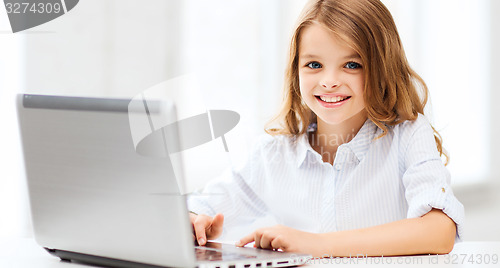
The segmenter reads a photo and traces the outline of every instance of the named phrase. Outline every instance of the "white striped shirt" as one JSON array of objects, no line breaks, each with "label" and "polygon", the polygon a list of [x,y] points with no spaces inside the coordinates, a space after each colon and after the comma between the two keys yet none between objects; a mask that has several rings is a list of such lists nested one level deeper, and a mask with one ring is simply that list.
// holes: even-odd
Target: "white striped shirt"
[{"label": "white striped shirt", "polygon": [[438,153],[431,126],[424,116],[420,115],[417,120],[405,122],[390,128],[389,132],[381,138],[375,140],[383,131],[368,119],[353,139],[349,142],[339,146],[333,164],[323,162],[320,154],[313,150],[308,141],[307,135],[302,135],[295,139],[280,135],[276,136],[265,135],[257,141],[248,159],[242,167],[234,168],[208,184],[200,195],[191,195],[188,199],[188,205],[191,211],[212,216],[216,213],[223,213],[225,217],[224,228],[225,239],[238,239],[260,227],[280,224],[305,231],[319,233],[355,229],[378,225],[407,218],[415,218],[424,215],[433,208],[442,209],[457,225],[457,241],[462,235],[464,216],[464,206],[456,199],[450,187],[450,176]]}]

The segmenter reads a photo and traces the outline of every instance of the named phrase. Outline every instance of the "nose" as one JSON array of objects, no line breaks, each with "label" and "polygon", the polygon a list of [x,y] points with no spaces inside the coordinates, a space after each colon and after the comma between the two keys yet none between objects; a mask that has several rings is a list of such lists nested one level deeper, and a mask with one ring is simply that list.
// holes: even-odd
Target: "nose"
[{"label": "nose", "polygon": [[324,83],[321,84],[322,87],[326,89],[334,88],[338,87],[338,83],[337,82],[329,83],[324,82]]},{"label": "nose", "polygon": [[327,74],[322,78],[320,82],[321,86],[322,87],[326,89],[330,89],[338,87],[340,85],[340,81],[337,79],[336,75],[332,74]]}]

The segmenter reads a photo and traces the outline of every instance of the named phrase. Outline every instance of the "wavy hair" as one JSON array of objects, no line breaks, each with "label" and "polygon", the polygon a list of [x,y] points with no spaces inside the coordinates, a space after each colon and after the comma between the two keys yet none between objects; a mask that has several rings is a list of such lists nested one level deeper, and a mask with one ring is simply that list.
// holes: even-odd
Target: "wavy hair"
[{"label": "wavy hair", "polygon": [[[387,134],[389,126],[393,126],[408,120],[416,120],[419,113],[424,115],[424,108],[428,99],[428,89],[424,81],[409,65],[395,24],[391,14],[381,1],[377,0],[310,0],[306,5],[300,16],[292,37],[285,77],[284,92],[284,100],[280,111],[271,121],[266,124],[265,131],[272,135],[287,135],[298,136],[306,133],[309,124],[316,121],[316,116],[306,105],[302,100],[299,87],[298,56],[301,33],[303,29],[315,23],[320,23],[345,42],[360,55],[365,77],[364,98],[368,118],[372,120],[383,132],[379,138]],[[436,144],[440,155],[445,157],[445,165],[449,159],[447,154],[442,145],[442,139],[438,132],[433,127]],[[281,127],[274,127],[276,123]]]}]

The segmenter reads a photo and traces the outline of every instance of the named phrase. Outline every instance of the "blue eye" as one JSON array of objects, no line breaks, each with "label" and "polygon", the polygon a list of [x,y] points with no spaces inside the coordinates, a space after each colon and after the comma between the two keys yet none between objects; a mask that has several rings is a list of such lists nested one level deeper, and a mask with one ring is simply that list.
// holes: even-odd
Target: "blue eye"
[{"label": "blue eye", "polygon": [[308,66],[308,67],[312,69],[318,69],[322,67],[320,63],[316,62],[312,62],[306,65]]},{"label": "blue eye", "polygon": [[361,65],[355,62],[349,62],[343,67],[350,69],[356,69],[361,68]]}]

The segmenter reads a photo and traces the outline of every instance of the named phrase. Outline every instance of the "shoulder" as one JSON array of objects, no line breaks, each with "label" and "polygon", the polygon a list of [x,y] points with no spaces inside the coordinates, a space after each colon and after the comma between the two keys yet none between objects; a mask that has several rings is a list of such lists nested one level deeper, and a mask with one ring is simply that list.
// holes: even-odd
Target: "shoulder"
[{"label": "shoulder", "polygon": [[374,129],[373,133],[373,137],[377,137],[374,139],[380,146],[390,147],[395,145],[399,146],[400,150],[410,143],[411,143],[412,139],[424,135],[433,137],[433,130],[431,125],[425,115],[419,114],[415,120],[407,120],[400,123],[392,126],[386,125],[388,129],[387,133],[384,134],[382,129],[376,126],[372,123]]},{"label": "shoulder", "polygon": [[418,119],[404,122],[397,126],[401,153],[405,163],[415,163],[430,159],[435,160],[440,159],[439,153],[437,149],[436,142],[434,136],[434,130],[431,124],[425,115],[419,114]]},{"label": "shoulder", "polygon": [[402,141],[408,141],[421,135],[428,136],[430,135],[433,136],[433,130],[431,125],[427,117],[423,114],[419,114],[416,120],[408,120],[403,122],[399,124],[394,127],[394,132],[397,133]]}]

